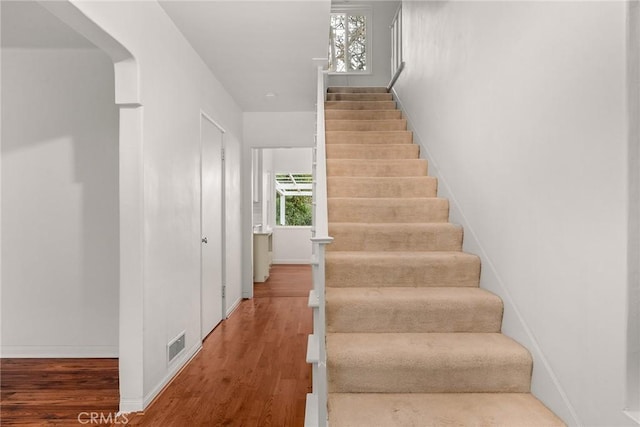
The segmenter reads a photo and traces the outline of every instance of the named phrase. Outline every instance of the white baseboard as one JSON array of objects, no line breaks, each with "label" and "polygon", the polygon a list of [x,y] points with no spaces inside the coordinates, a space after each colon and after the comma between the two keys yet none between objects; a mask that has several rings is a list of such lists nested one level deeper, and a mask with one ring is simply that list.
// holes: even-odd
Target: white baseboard
[{"label": "white baseboard", "polygon": [[118,346],[102,346],[98,345],[92,346],[42,346],[38,345],[30,346],[20,346],[4,345],[0,347],[0,357],[5,358],[118,358]]},{"label": "white baseboard", "polygon": [[227,318],[237,309],[240,304],[242,300],[242,298],[239,298],[227,309],[226,314],[226,318]]},{"label": "white baseboard", "polygon": [[311,264],[311,260],[309,259],[274,259],[272,264]]},{"label": "white baseboard", "polygon": [[[169,370],[165,376],[144,398],[142,404],[142,408],[137,410],[144,410],[160,393],[174,378],[184,367],[186,367],[193,357],[199,352],[202,347],[202,342],[199,341],[181,356],[171,362]],[[121,408],[121,412],[124,412]]]},{"label": "white baseboard", "polygon": [[142,411],[144,406],[143,404],[143,400],[139,399],[121,399],[119,403],[119,409],[118,414],[125,414]]}]

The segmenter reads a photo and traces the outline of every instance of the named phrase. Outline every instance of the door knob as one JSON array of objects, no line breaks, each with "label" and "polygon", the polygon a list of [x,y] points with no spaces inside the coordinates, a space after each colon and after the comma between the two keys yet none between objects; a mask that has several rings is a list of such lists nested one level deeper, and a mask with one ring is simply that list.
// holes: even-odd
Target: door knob
[{"label": "door knob", "polygon": [[201,239],[203,244],[204,242],[205,244],[209,242],[208,241],[207,237],[204,237]]}]

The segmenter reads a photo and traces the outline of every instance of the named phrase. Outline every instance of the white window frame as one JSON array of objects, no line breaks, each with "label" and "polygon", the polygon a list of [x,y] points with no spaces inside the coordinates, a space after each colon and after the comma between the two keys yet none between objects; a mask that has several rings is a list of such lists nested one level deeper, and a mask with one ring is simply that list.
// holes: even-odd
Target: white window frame
[{"label": "white window frame", "polygon": [[[274,175],[273,183],[274,183],[276,197],[274,197],[274,220],[278,216],[276,212],[276,198],[278,194],[280,197],[280,222],[276,222],[275,226],[279,228],[296,228],[305,227],[310,228],[310,225],[287,225],[282,223],[286,217],[286,212],[285,208],[287,195],[289,197],[307,196],[312,197],[313,193],[312,175],[307,172],[296,173],[294,172],[279,172]],[[290,184],[283,184],[278,181],[278,175],[289,175],[291,182]],[[308,175],[311,180],[310,182],[305,181],[301,182],[297,182],[294,175]]]},{"label": "white window frame", "polygon": [[[360,5],[342,5],[331,8],[331,14],[362,15],[360,16],[365,16],[366,22],[366,65],[367,69],[362,71],[352,70],[341,72],[335,71],[335,69],[329,69],[329,75],[368,75],[372,74],[373,62],[372,42],[373,36],[373,14],[371,8]],[[346,65],[350,64],[349,60],[344,62]],[[348,53],[348,48],[344,50]],[[328,53],[331,57],[331,52]]]}]

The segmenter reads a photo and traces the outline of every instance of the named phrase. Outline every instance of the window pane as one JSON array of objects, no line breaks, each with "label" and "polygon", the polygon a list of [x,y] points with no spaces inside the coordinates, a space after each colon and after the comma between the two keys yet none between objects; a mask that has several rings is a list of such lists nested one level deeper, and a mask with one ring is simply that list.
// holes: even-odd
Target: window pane
[{"label": "window pane", "polygon": [[276,178],[275,187],[276,191],[275,216],[277,225],[294,226],[310,226],[312,223],[312,200],[313,178],[311,174],[305,173],[293,173],[283,174],[277,173]]},{"label": "window pane", "polygon": [[350,59],[349,68],[354,71],[366,71],[366,17],[361,15],[348,16],[348,50]]},{"label": "window pane", "polygon": [[340,72],[346,71],[345,53],[346,51],[345,43],[346,33],[346,15],[342,14],[331,14],[331,21],[330,54],[330,69]]}]

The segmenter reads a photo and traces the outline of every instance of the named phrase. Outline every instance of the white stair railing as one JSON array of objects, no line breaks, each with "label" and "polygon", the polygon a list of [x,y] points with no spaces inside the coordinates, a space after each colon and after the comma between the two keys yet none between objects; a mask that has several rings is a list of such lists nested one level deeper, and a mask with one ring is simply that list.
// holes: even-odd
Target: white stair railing
[{"label": "white stair railing", "polygon": [[307,394],[305,418],[305,427],[327,427],[327,386],[325,332],[325,246],[334,240],[328,235],[327,191],[326,168],[325,133],[324,101],[326,92],[327,74],[322,67],[318,67],[317,96],[317,105],[316,144],[313,157],[313,191],[312,264],[313,288],[309,296],[309,305],[313,310],[313,334],[309,335],[306,360],[312,365],[312,393]]}]

